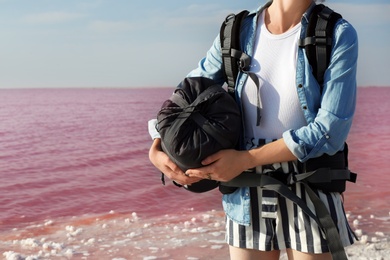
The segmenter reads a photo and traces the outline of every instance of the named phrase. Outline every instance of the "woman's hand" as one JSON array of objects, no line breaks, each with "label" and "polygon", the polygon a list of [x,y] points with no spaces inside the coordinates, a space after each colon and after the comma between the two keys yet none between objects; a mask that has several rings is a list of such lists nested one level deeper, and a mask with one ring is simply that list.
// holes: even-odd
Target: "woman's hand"
[{"label": "woman's hand", "polygon": [[206,166],[196,169],[190,169],[186,171],[186,174],[192,177],[196,177],[204,179],[210,179],[224,182],[229,181],[237,176],[244,171],[260,165],[272,164],[277,162],[292,161],[298,159],[287,147],[283,139],[278,140],[257,148],[245,151],[239,151],[230,149],[228,150],[222,150],[210,156],[201,162]]},{"label": "woman's hand", "polygon": [[166,153],[162,151],[161,144],[161,139],[156,138],[158,139],[154,139],[153,143],[149,151],[149,158],[153,165],[158,169],[165,175],[170,179],[175,182],[182,185],[189,185],[193,183],[197,182],[201,180],[201,178],[195,177],[190,177],[183,172],[167,155]]},{"label": "woman's hand", "polygon": [[249,165],[248,156],[247,157],[248,151],[239,151],[231,149],[226,150],[222,150],[208,157],[201,163],[206,166],[200,168],[187,170],[185,174],[191,177],[196,177],[204,179],[210,179],[224,182],[229,181],[244,171],[247,170],[246,165]]}]

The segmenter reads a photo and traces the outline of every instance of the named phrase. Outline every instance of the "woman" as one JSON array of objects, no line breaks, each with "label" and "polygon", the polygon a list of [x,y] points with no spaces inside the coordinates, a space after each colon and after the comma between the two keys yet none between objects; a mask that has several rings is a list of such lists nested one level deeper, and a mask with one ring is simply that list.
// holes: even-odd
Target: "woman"
[{"label": "woman", "polygon": [[[332,155],[343,149],[344,144],[351,126],[355,107],[356,91],[357,35],[352,26],[342,18],[336,25],[331,60],[324,77],[323,92],[319,92],[319,86],[311,72],[311,68],[305,55],[304,50],[298,47],[298,40],[305,33],[310,13],[315,4],[312,0],[274,0],[248,16],[244,22],[241,37],[241,44],[244,51],[252,58],[250,71],[256,74],[260,82],[260,91],[246,73],[239,73],[236,86],[238,101],[241,105],[244,122],[244,139],[249,140],[244,150],[223,150],[205,159],[202,163],[204,167],[182,171],[175,165],[161,149],[160,139],[155,138],[149,154],[151,162],[168,177],[180,184],[189,185],[202,179],[211,179],[221,181],[229,181],[244,171],[256,167],[257,173],[263,173],[269,169],[281,168],[287,173],[292,166],[297,171],[297,163],[326,154]],[[227,219],[226,229],[231,259],[279,259],[280,250],[286,249],[289,259],[333,259],[316,223],[310,219],[290,201],[268,191],[244,187],[223,196],[223,204]],[[347,246],[353,243],[352,235],[344,212],[341,194],[333,192],[323,192],[318,189],[317,194],[329,209],[338,229],[343,245]],[[219,36],[198,67],[187,76],[201,76],[210,78],[221,84],[224,80]],[[312,203],[300,183],[291,188],[298,196],[306,200],[308,206],[312,209]],[[256,121],[259,102],[261,110],[261,122]]]}]

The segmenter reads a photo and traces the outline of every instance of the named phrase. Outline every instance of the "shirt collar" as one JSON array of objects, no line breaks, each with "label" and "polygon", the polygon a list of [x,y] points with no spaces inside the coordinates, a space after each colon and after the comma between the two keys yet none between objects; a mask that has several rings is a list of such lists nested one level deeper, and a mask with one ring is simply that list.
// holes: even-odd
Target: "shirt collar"
[{"label": "shirt collar", "polygon": [[316,6],[316,4],[313,0],[311,4],[309,7],[303,15],[302,19],[302,23],[304,21],[307,23],[309,23],[309,20],[310,14],[315,6]]}]

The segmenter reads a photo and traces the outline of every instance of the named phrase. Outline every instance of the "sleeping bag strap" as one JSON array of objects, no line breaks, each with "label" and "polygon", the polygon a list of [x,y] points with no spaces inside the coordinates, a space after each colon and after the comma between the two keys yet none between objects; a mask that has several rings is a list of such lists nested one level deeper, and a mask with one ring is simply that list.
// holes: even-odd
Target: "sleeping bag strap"
[{"label": "sleeping bag strap", "polygon": [[[177,94],[172,95],[171,100],[173,102],[181,108],[181,112],[177,116],[177,120],[172,124],[171,128],[176,129],[171,131],[176,132],[186,120],[191,119],[209,135],[214,138],[217,142],[221,143],[225,143],[229,141],[225,138],[223,133],[221,133],[219,128],[213,126],[208,119],[198,112],[197,106],[208,99],[212,95],[225,92],[220,85],[213,85],[204,90],[194,101],[193,103],[189,104],[184,98]],[[166,143],[171,143],[174,141],[167,138]],[[230,142],[229,146],[234,146],[234,144]],[[174,138],[174,136],[171,137]]]}]

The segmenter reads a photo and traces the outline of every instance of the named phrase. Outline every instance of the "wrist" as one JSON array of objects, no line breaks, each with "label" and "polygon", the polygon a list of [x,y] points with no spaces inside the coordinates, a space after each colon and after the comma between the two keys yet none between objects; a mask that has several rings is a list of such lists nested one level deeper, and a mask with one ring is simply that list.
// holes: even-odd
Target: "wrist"
[{"label": "wrist", "polygon": [[257,149],[252,149],[245,152],[247,153],[246,158],[247,158],[246,161],[247,162],[246,169],[251,169],[256,167],[260,165],[262,165],[261,158],[261,157],[259,154],[259,148],[255,148]]},{"label": "wrist", "polygon": [[160,151],[162,151],[161,140],[161,138],[154,138],[153,140],[152,147],[150,148]]}]

